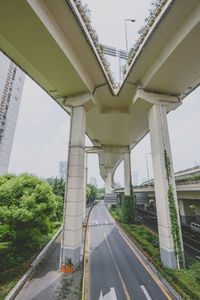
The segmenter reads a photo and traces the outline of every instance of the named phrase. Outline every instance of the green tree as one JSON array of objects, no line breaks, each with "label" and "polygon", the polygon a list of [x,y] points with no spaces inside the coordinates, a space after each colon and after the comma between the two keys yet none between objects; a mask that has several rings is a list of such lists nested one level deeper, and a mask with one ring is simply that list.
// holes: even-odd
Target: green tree
[{"label": "green tree", "polygon": [[105,193],[105,188],[99,188],[98,191],[100,193]]},{"label": "green tree", "polygon": [[61,196],[64,200],[65,186],[65,182],[64,180],[55,178],[56,179],[52,179],[54,180],[52,181],[48,179],[47,180],[52,187],[53,193],[56,195]]},{"label": "green tree", "polygon": [[62,220],[63,212],[64,202],[62,197],[58,195],[55,196],[56,204],[56,210],[53,218],[51,219],[54,221],[58,221],[56,220],[60,221]]},{"label": "green tree", "polygon": [[121,212],[122,222],[125,224],[131,224],[135,223],[135,198],[133,194],[131,195],[123,195],[122,202],[122,208]]},{"label": "green tree", "polygon": [[86,189],[86,199],[88,205],[90,201],[90,198],[91,190],[89,186],[87,184]]},{"label": "green tree", "polygon": [[98,196],[98,192],[97,188],[93,185],[91,184],[87,184],[87,187],[91,188],[90,189],[89,201],[90,203],[94,201],[97,197]]},{"label": "green tree", "polygon": [[[0,185],[0,241],[11,241],[16,247],[25,243],[27,247],[37,243],[42,235],[51,231],[50,219],[56,209],[56,204],[55,197],[49,184],[38,178],[27,174],[23,174],[16,177],[9,178]],[[2,176],[0,178],[0,183],[6,178]]]},{"label": "green tree", "polygon": [[51,187],[53,184],[55,179],[53,178],[47,178],[46,180],[49,184]]}]

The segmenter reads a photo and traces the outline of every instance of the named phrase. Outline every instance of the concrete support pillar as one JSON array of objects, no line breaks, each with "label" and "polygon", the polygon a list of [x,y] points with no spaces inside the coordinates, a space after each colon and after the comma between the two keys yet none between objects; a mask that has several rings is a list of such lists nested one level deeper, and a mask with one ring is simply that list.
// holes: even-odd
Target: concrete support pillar
[{"label": "concrete support pillar", "polygon": [[112,193],[112,173],[113,169],[107,169],[107,175],[105,185],[105,193],[107,194]]},{"label": "concrete support pillar", "polygon": [[179,199],[179,206],[180,216],[182,223],[182,224],[186,225],[190,225],[191,221],[190,208],[189,209],[190,202],[186,200],[181,199],[180,201]]},{"label": "concrete support pillar", "polygon": [[84,167],[85,139],[85,110],[82,106],[72,107],[70,134],[68,158],[68,162],[67,177],[65,198],[64,205],[63,228],[63,232],[61,246],[61,263],[65,262],[67,258],[71,258],[73,263],[75,267],[79,264],[80,260],[80,254],[82,235],[83,202],[84,196],[85,191],[83,187]]},{"label": "concrete support pillar", "polygon": [[167,178],[165,165],[164,150],[166,149],[168,157],[170,161],[171,165],[171,176],[170,180],[172,185],[173,194],[175,202],[178,219],[178,225],[180,229],[180,237],[182,249],[181,250],[183,251],[182,237],[181,233],[179,213],[177,199],[173,168],[172,162],[170,145],[166,113],[166,106],[158,104],[154,104],[149,112],[149,124],[151,143],[152,155],[154,178],[156,201],[158,224],[159,237],[160,249],[161,260],[165,267],[174,269],[179,267],[179,264],[175,256],[174,251],[174,244],[171,232],[171,224],[169,208],[168,193],[168,182]]},{"label": "concrete support pillar", "polygon": [[86,206],[86,201],[87,201],[86,197],[86,193],[87,177],[87,170],[88,172],[87,163],[88,156],[87,152],[85,152],[84,159],[84,171],[83,186],[84,192],[83,207],[83,222],[85,218]]},{"label": "concrete support pillar", "polygon": [[126,195],[130,195],[130,191],[131,185],[130,187],[131,181],[131,168],[130,155],[130,151],[129,151],[125,153],[124,154],[124,188],[125,186],[124,193]]}]

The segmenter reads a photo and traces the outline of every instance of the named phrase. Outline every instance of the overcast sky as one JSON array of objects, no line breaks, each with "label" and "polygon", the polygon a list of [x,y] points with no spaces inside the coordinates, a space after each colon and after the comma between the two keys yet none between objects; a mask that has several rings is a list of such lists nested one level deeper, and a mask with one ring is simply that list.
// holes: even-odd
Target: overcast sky
[{"label": "overcast sky", "polygon": [[[9,168],[9,172],[17,173],[28,172],[33,173],[39,176],[49,177],[58,175],[58,163],[62,160],[67,160],[67,147],[68,143],[70,118],[42,89],[33,82],[30,78],[26,77],[19,114],[11,157]],[[91,21],[99,36],[99,42],[120,49],[125,49],[125,29],[124,20],[127,18],[133,18],[137,21],[134,23],[127,23],[128,42],[129,48],[136,40],[138,35],[137,32],[142,25],[145,17],[148,16],[148,9],[152,0],[126,0],[122,1],[110,0],[86,0],[91,10]],[[186,168],[191,167],[200,162],[200,140],[196,132],[198,132],[200,127],[200,89],[197,89],[185,99],[183,104],[175,111],[168,114],[169,127],[174,167],[175,171]],[[151,151],[149,136],[148,134],[135,148],[131,153],[132,171],[138,172],[140,182],[147,177],[146,158],[147,160],[150,177],[152,177],[152,168]],[[90,155],[88,163],[89,171],[88,178],[96,176],[99,186],[104,185],[99,173],[97,155]],[[123,185],[123,166],[120,165],[114,177]],[[118,79],[118,60],[112,59],[112,67]],[[86,144],[90,145],[89,139],[86,139]]]}]

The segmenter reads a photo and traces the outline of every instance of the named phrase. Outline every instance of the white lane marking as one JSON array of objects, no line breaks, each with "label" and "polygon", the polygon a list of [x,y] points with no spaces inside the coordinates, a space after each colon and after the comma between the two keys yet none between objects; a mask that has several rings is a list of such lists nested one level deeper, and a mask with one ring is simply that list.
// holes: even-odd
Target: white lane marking
[{"label": "white lane marking", "polygon": [[115,289],[113,288],[111,288],[109,292],[104,296],[103,297],[102,290],[99,298],[99,300],[117,300],[116,293],[115,294]]},{"label": "white lane marking", "polygon": [[183,244],[186,245],[191,248],[198,252],[200,252],[200,251],[193,247],[184,242]]},{"label": "white lane marking", "polygon": [[145,286],[142,285],[140,286],[143,292],[148,300],[152,300],[152,299],[149,294],[145,287]]},{"label": "white lane marking", "polygon": [[198,256],[195,257],[200,260],[200,257]]},{"label": "white lane marking", "polygon": [[98,224],[98,221],[96,220],[92,220],[92,223]]}]

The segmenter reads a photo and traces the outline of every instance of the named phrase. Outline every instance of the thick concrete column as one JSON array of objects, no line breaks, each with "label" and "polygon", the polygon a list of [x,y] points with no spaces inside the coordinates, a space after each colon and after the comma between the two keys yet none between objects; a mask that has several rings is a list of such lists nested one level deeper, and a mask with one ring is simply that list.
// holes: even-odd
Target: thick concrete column
[{"label": "thick concrete column", "polygon": [[112,173],[113,169],[109,168],[111,169],[107,169],[107,175],[105,185],[105,193],[107,194],[112,193]]},{"label": "thick concrete column", "polygon": [[126,195],[130,195],[130,191],[131,185],[130,187],[131,181],[131,168],[130,155],[130,151],[129,151],[125,153],[124,154],[124,188],[125,186],[124,190],[124,194]]},{"label": "thick concrete column", "polygon": [[186,225],[190,225],[191,221],[190,208],[189,209],[190,202],[186,200],[181,199],[180,201],[179,199],[179,204],[180,216],[182,223],[182,224]]},{"label": "thick concrete column", "polygon": [[66,258],[71,258],[73,263],[75,267],[79,264],[80,260],[80,254],[82,234],[83,201],[85,191],[83,187],[84,167],[85,139],[85,109],[81,106],[72,108],[71,120],[68,162],[67,177],[65,198],[64,205],[63,227],[63,231],[61,249],[61,263],[65,262]]},{"label": "thick concrete column", "polygon": [[152,155],[154,178],[155,187],[156,203],[158,223],[160,250],[161,260],[166,267],[174,269],[175,268],[179,268],[179,263],[175,256],[174,251],[174,244],[171,232],[171,224],[169,208],[168,193],[168,182],[167,178],[165,165],[164,150],[166,149],[168,157],[170,161],[171,165],[171,176],[170,180],[172,185],[173,194],[175,202],[178,219],[178,225],[180,229],[180,237],[182,249],[183,252],[182,236],[181,233],[179,213],[177,199],[173,168],[168,130],[166,112],[166,106],[158,104],[154,104],[149,112],[149,124],[151,143]]},{"label": "thick concrete column", "polygon": [[86,206],[86,201],[87,201],[86,197],[86,193],[87,177],[87,170],[88,172],[87,166],[87,162],[88,156],[87,152],[85,152],[84,157],[84,171],[83,186],[84,192],[83,207],[83,222],[85,218]]}]

